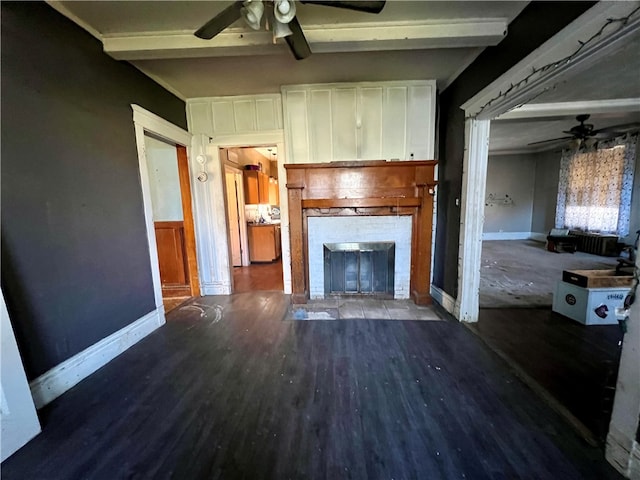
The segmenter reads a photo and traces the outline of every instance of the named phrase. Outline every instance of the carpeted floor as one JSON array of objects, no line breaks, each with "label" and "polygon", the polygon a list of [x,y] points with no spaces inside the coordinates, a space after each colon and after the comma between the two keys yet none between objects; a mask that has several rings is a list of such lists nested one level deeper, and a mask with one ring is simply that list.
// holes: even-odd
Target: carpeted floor
[{"label": "carpeted floor", "polygon": [[561,279],[563,270],[611,269],[616,267],[616,257],[604,257],[578,252],[573,254],[565,253],[555,253],[547,251],[544,243],[527,240],[514,240],[510,241],[483,241],[480,289],[480,308],[528,308],[551,307],[556,282]]}]

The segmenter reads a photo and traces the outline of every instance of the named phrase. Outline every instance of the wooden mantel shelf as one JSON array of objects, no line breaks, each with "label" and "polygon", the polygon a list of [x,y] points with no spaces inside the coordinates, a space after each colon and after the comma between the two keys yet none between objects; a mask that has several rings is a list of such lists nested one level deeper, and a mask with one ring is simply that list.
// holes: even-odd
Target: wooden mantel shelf
[{"label": "wooden mantel shelf", "polygon": [[407,198],[405,197],[387,197],[383,198],[349,198],[335,199],[331,198],[302,200],[302,208],[364,208],[387,207],[417,207],[421,205],[423,199],[416,197]]},{"label": "wooden mantel shelf", "polygon": [[434,165],[438,162],[431,160],[394,161],[381,160],[372,160],[368,161],[338,161],[319,163],[287,164],[285,168],[289,170],[300,169],[331,168],[350,168],[371,167],[388,166],[408,164],[415,166]]},{"label": "wooden mantel shelf", "polygon": [[[292,274],[292,303],[306,303],[308,297],[307,216],[377,215],[412,215],[410,291],[412,299],[418,304],[431,304],[430,289],[431,237],[433,208],[434,169],[437,162],[432,160],[416,161],[355,161],[307,164],[284,164],[287,174],[287,187],[288,191]],[[353,209],[349,214],[343,211]]]}]

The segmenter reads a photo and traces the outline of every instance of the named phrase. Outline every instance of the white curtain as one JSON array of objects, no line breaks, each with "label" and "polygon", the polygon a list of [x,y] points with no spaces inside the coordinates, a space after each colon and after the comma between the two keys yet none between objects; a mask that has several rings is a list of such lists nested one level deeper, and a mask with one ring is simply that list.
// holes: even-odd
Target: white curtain
[{"label": "white curtain", "polygon": [[612,233],[625,237],[629,232],[629,222],[637,139],[637,135],[632,137],[619,139],[599,145],[597,149],[581,151],[566,150],[562,152],[556,214],[556,228],[569,228],[593,232]]}]

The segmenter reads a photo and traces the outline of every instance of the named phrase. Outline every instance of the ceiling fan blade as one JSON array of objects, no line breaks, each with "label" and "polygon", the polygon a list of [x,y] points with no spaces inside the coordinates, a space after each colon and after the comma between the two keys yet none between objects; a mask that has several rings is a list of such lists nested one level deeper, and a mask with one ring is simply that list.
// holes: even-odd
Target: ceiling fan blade
[{"label": "ceiling fan blade", "polygon": [[563,142],[567,140],[575,138],[572,136],[568,136],[566,137],[562,137],[535,142],[530,143],[526,144],[529,146],[546,144],[550,144],[553,142]]},{"label": "ceiling fan blade", "polygon": [[202,39],[206,39],[207,40],[212,38],[236,21],[241,18],[241,9],[243,6],[243,1],[235,1],[217,15],[210,20],[196,31],[194,35]]},{"label": "ceiling fan blade", "polygon": [[381,12],[380,11],[384,8],[386,1],[340,1],[318,0],[300,0],[300,3],[305,4],[314,4],[342,8],[357,11],[376,14]]},{"label": "ceiling fan blade", "polygon": [[600,133],[618,133],[623,134],[637,129],[640,130],[640,122],[633,122],[631,123],[624,124],[609,126],[611,127],[606,127],[593,131],[592,134],[596,135]]},{"label": "ceiling fan blade", "polygon": [[285,39],[292,53],[297,60],[301,60],[308,57],[311,53],[310,47],[299,23],[295,16],[288,24],[289,27],[292,32],[292,35],[286,36]]}]

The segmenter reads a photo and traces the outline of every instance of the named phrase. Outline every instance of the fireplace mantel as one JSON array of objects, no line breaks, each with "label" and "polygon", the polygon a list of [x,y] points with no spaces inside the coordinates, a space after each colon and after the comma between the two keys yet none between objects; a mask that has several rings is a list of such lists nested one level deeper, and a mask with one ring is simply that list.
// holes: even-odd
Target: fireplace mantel
[{"label": "fireplace mantel", "polygon": [[292,303],[306,303],[309,296],[309,289],[307,249],[307,220],[308,216],[383,215],[412,215],[410,290],[412,298],[417,305],[431,304],[430,288],[431,242],[432,226],[435,161],[384,161],[361,161],[284,165],[287,172],[287,182],[292,274]]}]

